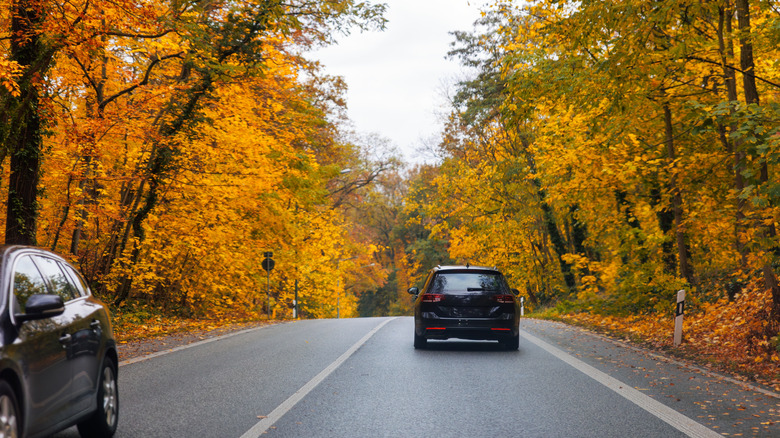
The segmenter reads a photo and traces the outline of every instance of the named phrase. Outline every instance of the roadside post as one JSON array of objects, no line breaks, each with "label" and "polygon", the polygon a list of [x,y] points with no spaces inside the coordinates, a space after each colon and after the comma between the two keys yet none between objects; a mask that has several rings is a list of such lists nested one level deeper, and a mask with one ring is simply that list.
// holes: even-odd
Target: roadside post
[{"label": "roadside post", "polygon": [[675,314],[674,342],[674,346],[680,346],[682,339],[682,334],[683,322],[685,303],[685,293],[684,289],[677,292],[677,302]]},{"label": "roadside post", "polygon": [[293,319],[297,319],[298,317],[298,279],[295,279],[294,286],[294,290],[293,311]]},{"label": "roadside post", "polygon": [[274,267],[275,263],[273,259],[273,252],[269,251],[264,253],[265,258],[263,259],[262,264],[263,269],[267,272],[267,288],[266,292],[267,304],[267,314],[269,318],[271,314],[270,309],[270,272]]},{"label": "roadside post", "polygon": [[520,297],[521,311],[521,317],[525,316],[524,315],[524,297]]}]

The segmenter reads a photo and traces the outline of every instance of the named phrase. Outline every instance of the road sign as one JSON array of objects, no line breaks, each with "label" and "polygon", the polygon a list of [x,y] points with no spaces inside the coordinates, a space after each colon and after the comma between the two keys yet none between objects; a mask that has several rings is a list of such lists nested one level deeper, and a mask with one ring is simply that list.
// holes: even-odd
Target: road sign
[{"label": "road sign", "polygon": [[273,259],[269,258],[265,258],[262,262],[261,264],[263,269],[269,272],[274,268],[275,263]]}]

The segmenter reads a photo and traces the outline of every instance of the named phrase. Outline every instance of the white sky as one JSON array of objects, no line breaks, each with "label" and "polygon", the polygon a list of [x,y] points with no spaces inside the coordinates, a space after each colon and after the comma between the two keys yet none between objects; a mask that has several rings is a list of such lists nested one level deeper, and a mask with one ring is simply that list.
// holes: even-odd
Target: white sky
[{"label": "white sky", "polygon": [[385,16],[388,20],[386,31],[355,32],[347,37],[340,37],[337,44],[313,53],[308,57],[320,60],[328,74],[344,77],[349,89],[347,95],[348,114],[357,132],[362,134],[373,133],[388,139],[399,148],[407,162],[420,162],[424,159],[416,152],[425,140],[436,139],[442,125],[437,114],[447,113],[445,90],[459,78],[461,70],[457,60],[444,59],[454,38],[449,32],[460,30],[472,31],[474,20],[479,19],[482,0],[375,0],[371,3],[386,3],[388,7]]}]

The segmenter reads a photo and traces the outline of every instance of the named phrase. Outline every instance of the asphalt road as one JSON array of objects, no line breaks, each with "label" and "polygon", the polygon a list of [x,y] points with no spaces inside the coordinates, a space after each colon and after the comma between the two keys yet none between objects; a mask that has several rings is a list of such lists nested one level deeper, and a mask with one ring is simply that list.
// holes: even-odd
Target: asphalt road
[{"label": "asphalt road", "polygon": [[[496,342],[430,341],[428,350],[412,349],[412,318],[371,318],[367,319],[309,320],[260,328],[129,363],[120,366],[120,425],[116,437],[378,437],[483,437],[510,436],[537,437],[612,437],[747,436],[780,437],[780,401],[777,394],[724,378],[565,325],[524,319],[519,351],[502,351]],[[56,438],[77,437],[74,427]]]}]

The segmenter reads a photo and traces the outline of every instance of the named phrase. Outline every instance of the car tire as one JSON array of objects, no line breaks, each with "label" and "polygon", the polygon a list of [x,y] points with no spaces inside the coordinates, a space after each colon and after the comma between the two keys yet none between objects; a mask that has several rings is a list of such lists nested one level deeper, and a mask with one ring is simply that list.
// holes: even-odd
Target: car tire
[{"label": "car tire", "polygon": [[100,378],[97,394],[97,408],[93,415],[78,425],[79,434],[83,437],[109,437],[113,436],[117,428],[119,412],[119,399],[117,379],[117,370],[112,358],[106,357],[104,361]]},{"label": "car tire", "polygon": [[19,407],[16,395],[11,386],[5,381],[0,381],[0,436],[17,438],[21,436],[21,421]]},{"label": "car tire", "polygon": [[427,346],[427,339],[423,336],[418,336],[416,332],[414,334],[414,348],[417,349],[425,349]]}]

